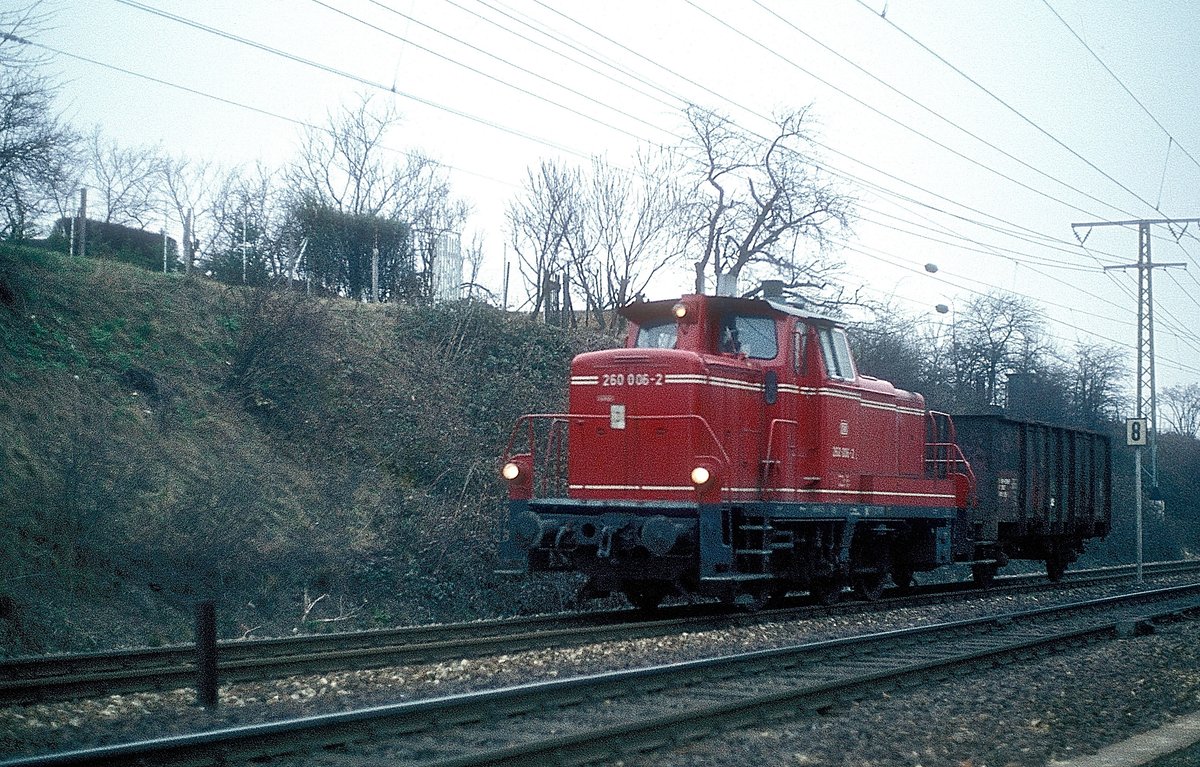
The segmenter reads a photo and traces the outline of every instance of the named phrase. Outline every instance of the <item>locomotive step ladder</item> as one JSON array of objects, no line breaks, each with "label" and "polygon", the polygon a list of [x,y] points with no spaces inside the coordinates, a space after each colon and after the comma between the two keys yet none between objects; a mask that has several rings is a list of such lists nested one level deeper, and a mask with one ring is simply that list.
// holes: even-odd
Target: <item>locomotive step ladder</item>
[{"label": "locomotive step ladder", "polygon": [[776,551],[791,549],[793,545],[791,532],[775,530],[768,520],[760,515],[742,515],[735,528],[734,549],[738,571],[745,574],[772,576],[771,558]]}]

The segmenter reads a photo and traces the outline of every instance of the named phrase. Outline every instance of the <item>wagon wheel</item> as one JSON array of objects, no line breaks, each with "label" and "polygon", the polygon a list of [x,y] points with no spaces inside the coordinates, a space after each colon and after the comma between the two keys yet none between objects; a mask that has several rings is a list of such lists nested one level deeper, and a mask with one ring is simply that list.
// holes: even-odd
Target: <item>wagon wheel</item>
[{"label": "wagon wheel", "polygon": [[997,565],[993,564],[977,564],[972,566],[972,575],[975,585],[983,589],[989,588],[993,585],[995,576],[997,572]]},{"label": "wagon wheel", "polygon": [[624,585],[623,592],[632,606],[639,610],[646,611],[651,611],[657,608],[669,592],[669,588],[666,584],[655,582],[641,582],[639,583],[628,583]]},{"label": "wagon wheel", "polygon": [[842,586],[841,578],[835,576],[824,576],[813,579],[810,585],[809,592],[820,605],[831,605],[840,601]]}]

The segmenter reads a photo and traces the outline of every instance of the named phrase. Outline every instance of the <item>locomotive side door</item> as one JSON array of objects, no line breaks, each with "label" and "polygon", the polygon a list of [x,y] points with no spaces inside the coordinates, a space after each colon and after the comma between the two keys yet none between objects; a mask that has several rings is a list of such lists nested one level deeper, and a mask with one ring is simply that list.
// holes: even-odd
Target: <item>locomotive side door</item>
[{"label": "locomotive side door", "polygon": [[761,485],[765,416],[764,410],[765,382],[764,369],[776,365],[781,356],[776,319],[766,315],[736,313],[727,315],[721,319],[722,332],[728,329],[729,346],[723,336],[720,348],[721,356],[729,355],[728,361],[711,364],[713,376],[721,393],[716,399],[723,405],[715,422],[723,424],[725,447],[733,464],[730,486],[736,488],[735,499],[746,500],[757,498]]},{"label": "locomotive side door", "polygon": [[857,376],[845,331],[838,327],[821,326],[817,329],[824,376],[818,395],[819,429],[819,454],[823,453],[821,460],[824,490],[840,491],[837,500],[854,501],[860,484],[859,443],[859,413],[861,396],[854,384]]}]

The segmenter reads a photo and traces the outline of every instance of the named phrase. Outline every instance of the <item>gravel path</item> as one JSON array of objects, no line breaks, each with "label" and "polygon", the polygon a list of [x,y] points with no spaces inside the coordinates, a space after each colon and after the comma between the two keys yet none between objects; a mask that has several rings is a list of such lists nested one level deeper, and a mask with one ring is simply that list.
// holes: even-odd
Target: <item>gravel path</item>
[{"label": "gravel path", "polygon": [[[718,746],[710,742],[632,760],[627,764],[772,764],[805,765],[1001,767],[1045,764],[1051,757],[1065,757],[1157,725],[1165,714],[1200,709],[1200,626],[1185,622],[1162,628],[1156,635],[1106,643],[1035,664],[1000,669],[964,680],[895,697],[881,696],[813,720],[731,734]],[[192,690],[110,696],[98,699],[0,708],[0,754],[29,754],[428,697],[478,689],[832,638],[1078,600],[1116,592],[1112,585],[1050,593],[989,596],[952,604],[786,622],[764,617],[761,623],[743,627],[454,662],[290,678],[269,682],[222,685],[217,712],[196,709]],[[1154,581],[1148,587],[1183,582],[1178,576]]]}]

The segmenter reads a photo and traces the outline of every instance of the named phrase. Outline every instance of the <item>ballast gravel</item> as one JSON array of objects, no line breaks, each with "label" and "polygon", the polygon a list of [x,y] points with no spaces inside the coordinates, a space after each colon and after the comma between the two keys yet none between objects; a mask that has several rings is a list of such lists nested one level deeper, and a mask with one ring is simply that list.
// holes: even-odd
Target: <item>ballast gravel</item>
[{"label": "ballast gravel", "polygon": [[[817,765],[865,767],[1010,767],[1053,763],[1160,725],[1170,716],[1200,710],[1200,622],[1184,621],[1163,626],[1150,636],[1116,640],[892,695],[879,694],[817,716],[729,733],[717,739],[627,758],[618,765]],[[0,708],[0,755],[20,756],[335,711],[624,668],[631,668],[968,618],[1091,598],[1123,590],[1110,585],[1015,595],[997,594],[939,605],[784,621],[764,614],[761,622],[740,627],[451,662],[295,677],[273,681],[222,685],[216,711],[196,709],[194,690],[116,695],[95,699]],[[1186,581],[1181,577],[1156,579],[1146,587],[1158,587]]]}]

